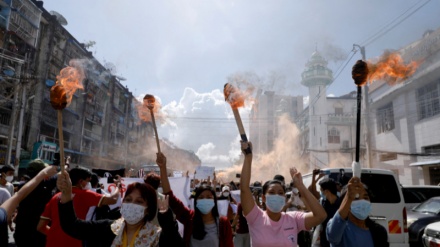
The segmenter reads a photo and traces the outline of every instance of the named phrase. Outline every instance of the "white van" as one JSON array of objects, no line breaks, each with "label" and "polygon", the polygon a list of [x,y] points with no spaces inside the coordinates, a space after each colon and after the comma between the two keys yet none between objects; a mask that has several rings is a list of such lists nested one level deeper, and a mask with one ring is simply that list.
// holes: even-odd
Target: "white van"
[{"label": "white van", "polygon": [[[401,187],[396,178],[395,174],[391,170],[375,169],[362,169],[361,177],[361,181],[366,184],[371,192],[370,198],[372,205],[372,210],[369,218],[384,226],[388,233],[388,240],[391,247],[408,247],[409,243],[408,238],[407,217],[404,199],[401,189]],[[326,174],[325,177],[329,177],[342,184],[343,186],[346,185],[352,176],[352,168],[329,168],[327,169],[320,169]],[[312,173],[303,176],[304,185],[309,186],[312,180]],[[317,185],[317,190],[320,190],[318,180]]]}]

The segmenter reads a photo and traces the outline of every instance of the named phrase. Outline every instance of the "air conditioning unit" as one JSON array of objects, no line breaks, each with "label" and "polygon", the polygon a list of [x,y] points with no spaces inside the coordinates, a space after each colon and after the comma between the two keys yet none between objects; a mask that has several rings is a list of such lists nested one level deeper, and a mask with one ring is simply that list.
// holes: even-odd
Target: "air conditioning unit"
[{"label": "air conditioning unit", "polygon": [[348,140],[344,140],[342,143],[342,149],[349,149],[349,141]]}]

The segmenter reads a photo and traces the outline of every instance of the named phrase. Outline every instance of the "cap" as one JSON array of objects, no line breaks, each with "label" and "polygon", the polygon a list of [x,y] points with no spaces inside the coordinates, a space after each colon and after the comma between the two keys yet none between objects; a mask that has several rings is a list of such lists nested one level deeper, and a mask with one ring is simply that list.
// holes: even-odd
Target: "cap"
[{"label": "cap", "polygon": [[40,159],[33,159],[29,164],[27,170],[28,175],[31,177],[35,176],[36,175],[42,170],[49,165],[42,160]]},{"label": "cap", "polygon": [[222,192],[226,191],[230,191],[230,190],[229,186],[225,186],[222,188]]}]

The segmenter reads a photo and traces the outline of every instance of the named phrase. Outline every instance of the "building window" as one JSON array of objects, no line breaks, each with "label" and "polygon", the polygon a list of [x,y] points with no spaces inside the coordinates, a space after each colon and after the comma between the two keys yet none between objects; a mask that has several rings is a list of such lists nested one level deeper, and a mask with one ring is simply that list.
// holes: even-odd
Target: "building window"
[{"label": "building window", "polygon": [[333,128],[328,131],[328,143],[336,143],[336,144],[340,143],[340,132],[335,128]]},{"label": "building window", "polygon": [[422,147],[423,153],[437,156],[440,156],[440,144],[435,145]]},{"label": "building window", "polygon": [[436,81],[438,82],[431,83],[425,86],[420,88],[416,90],[417,104],[418,114],[419,120],[420,120],[434,116],[440,113],[439,91],[439,87],[440,81]]},{"label": "building window", "polygon": [[377,110],[377,132],[378,134],[390,131],[394,129],[395,128],[394,119],[393,109],[393,105],[394,104],[390,103],[378,109]]},{"label": "building window", "polygon": [[341,107],[336,107],[335,110],[335,115],[343,115],[343,108]]}]

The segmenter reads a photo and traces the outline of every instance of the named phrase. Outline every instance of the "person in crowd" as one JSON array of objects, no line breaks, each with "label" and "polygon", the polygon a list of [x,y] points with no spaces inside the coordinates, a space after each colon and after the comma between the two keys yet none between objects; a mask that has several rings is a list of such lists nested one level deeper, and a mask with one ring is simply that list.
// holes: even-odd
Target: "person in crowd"
[{"label": "person in crowd", "polygon": [[160,184],[161,180],[160,176],[153,172],[149,172],[145,177],[144,182],[148,184],[154,188],[157,194],[158,199],[159,199],[163,200],[165,197],[163,194],[158,191]]},{"label": "person in crowd", "polygon": [[331,247],[349,247],[353,246],[364,247],[388,247],[389,245],[387,232],[384,227],[368,218],[371,208],[369,192],[365,185],[361,183],[360,177],[352,177],[349,181],[347,185],[343,190],[341,195],[342,201],[338,210],[330,221],[328,222],[326,231],[328,240]]},{"label": "person in crowd", "polygon": [[1,205],[10,198],[11,198],[11,196],[9,192],[9,191],[4,188],[0,188],[0,205]]},{"label": "person in crowd", "polygon": [[243,211],[242,208],[241,203],[238,203],[237,212],[232,223],[232,226],[235,231],[234,243],[234,247],[250,247],[250,238],[248,225],[246,219],[243,215]]},{"label": "person in crowd", "polygon": [[321,247],[329,247],[330,245],[327,239],[326,232],[327,224],[329,220],[333,217],[340,207],[341,203],[340,199],[337,195],[337,187],[335,181],[331,178],[325,178],[319,181],[320,189],[321,200],[320,201],[327,214],[327,219],[321,224],[320,231],[316,234],[319,234],[319,238]]},{"label": "person in crowd", "polygon": [[256,247],[265,246],[297,246],[298,233],[302,230],[308,230],[324,221],[326,217],[325,211],[319,203],[303,184],[301,173],[294,168],[290,168],[290,174],[293,180],[293,184],[299,191],[307,204],[310,208],[311,212],[281,212],[286,202],[286,190],[284,184],[278,180],[270,180],[264,183],[262,199],[266,206],[266,211],[259,209],[254,202],[250,188],[242,185],[250,184],[252,159],[252,152],[246,152],[246,150],[252,150],[252,146],[250,142],[245,142],[241,141],[241,148],[245,156],[241,174],[241,202],[244,214],[248,223],[252,246]]},{"label": "person in crowd", "polygon": [[222,185],[221,191],[222,191],[220,195],[217,199],[218,207],[221,202],[225,209],[226,209],[227,206],[227,210],[225,210],[225,215],[231,223],[232,223],[233,220],[237,211],[237,209],[236,204],[235,204],[230,192],[230,188],[228,185],[224,185],[223,187]]},{"label": "person in crowd", "polygon": [[0,178],[0,187],[8,190],[11,196],[15,195],[14,194],[14,187],[11,182],[13,181],[14,177],[15,168],[13,166],[9,165],[4,165],[0,170],[1,177]]},{"label": "person in crowd", "polygon": [[17,192],[20,186],[20,182],[18,181],[13,181],[12,183],[14,190],[14,194]]},{"label": "person in crowd", "polygon": [[164,198],[158,198],[158,212],[157,216],[159,224],[162,230],[159,241],[159,246],[169,247],[167,246],[182,247],[186,245],[178,230],[178,225],[176,220],[172,211],[169,207],[169,197],[164,195]]},{"label": "person in crowd", "polygon": [[[114,247],[129,246],[131,247],[158,246],[161,229],[150,221],[155,217],[157,209],[157,200],[155,191],[150,185],[136,182],[128,185],[125,195],[122,202],[121,212],[122,218],[115,220],[109,220],[87,221],[79,219],[74,208],[74,201],[72,201],[72,184],[68,173],[64,172],[58,176],[57,186],[62,191],[60,199],[56,201],[60,210],[58,211],[61,227],[67,234],[74,238],[86,241],[90,243],[94,243],[93,247]],[[121,188],[120,180],[115,180],[116,187]]]},{"label": "person in crowd", "polygon": [[[80,219],[85,219],[90,207],[95,206],[110,205],[116,203],[119,197],[119,188],[117,188],[112,192],[111,196],[105,196],[97,193],[90,190],[91,186],[90,182],[92,173],[88,169],[81,167],[76,167],[71,169],[69,173],[73,183],[74,184],[73,189],[75,211]],[[60,246],[69,247],[82,247],[83,244],[80,241],[69,236],[62,231],[59,220],[58,211],[58,204],[60,193],[56,193],[46,205],[39,222],[37,226],[37,230],[46,235],[46,247],[56,247]]]},{"label": "person in crowd", "polygon": [[287,200],[284,211],[288,212],[297,211],[306,211],[307,209],[305,205],[300,196],[300,194],[297,188],[293,186],[293,180],[290,184],[291,191],[287,193],[286,194],[288,200]]},{"label": "person in crowd", "polygon": [[7,232],[8,222],[10,221],[13,214],[19,203],[31,193],[43,180],[55,175],[57,171],[55,167],[49,166],[42,170],[33,178],[20,189],[16,194],[6,201],[0,206],[0,246],[8,246],[8,236]]},{"label": "person in crowd", "polygon": [[[87,214],[85,219],[87,220],[94,219],[92,220],[107,219],[116,219],[120,218],[120,212],[119,214],[117,203],[110,205],[102,205],[99,207],[94,206],[90,207]],[[113,196],[112,195],[104,190],[99,183],[99,178],[97,174],[93,172],[91,178],[90,182],[91,186],[91,191],[93,191],[99,194],[109,197]],[[119,179],[119,175],[115,175],[116,179]]]},{"label": "person in crowd", "polygon": [[320,169],[314,169],[312,173],[312,181],[308,188],[309,191],[314,195],[317,200],[319,200],[321,197],[320,193],[317,191],[316,186],[317,182],[323,177],[326,175],[321,173],[320,174]]},{"label": "person in crowd", "polygon": [[[179,233],[179,228],[178,223],[175,218],[171,210],[168,206],[168,197],[157,191],[160,185],[161,179],[156,173],[152,172],[147,174],[144,180],[145,183],[150,185],[154,189],[156,193],[159,204],[158,213],[157,211],[156,217],[152,221],[152,223],[158,226],[160,225],[162,227],[162,231],[160,237],[160,242],[162,246],[175,246],[177,245],[182,246],[183,240]],[[166,210],[161,213],[159,210]],[[167,213],[168,210],[171,213]]]},{"label": "person in crowd", "polygon": [[342,189],[343,186],[342,186],[341,182],[337,181],[335,181],[337,190],[337,196],[340,197],[341,197],[341,193]]},{"label": "person in crowd", "polygon": [[20,178],[20,183],[23,184],[27,182],[31,179],[29,175],[26,174],[24,175]]},{"label": "person in crowd", "polygon": [[160,168],[161,180],[164,194],[169,196],[169,205],[171,209],[175,214],[177,219],[185,226],[183,239],[184,237],[185,246],[212,247],[212,246],[229,247],[233,247],[232,230],[231,225],[226,217],[219,217],[217,205],[217,199],[215,191],[209,186],[205,185],[201,185],[195,189],[194,200],[194,210],[187,208],[173,193],[167,176],[166,159],[165,155],[161,153],[158,153],[156,162]]},{"label": "person in crowd", "polygon": [[284,176],[283,176],[279,174],[278,174],[274,176],[273,180],[277,180],[283,183],[284,184],[285,184],[285,180]]},{"label": "person in crowd", "polygon": [[[47,179],[41,181],[35,189],[20,203],[17,211],[17,215],[15,219],[15,229],[14,236],[15,242],[18,247],[28,247],[26,246],[44,247],[46,243],[46,237],[36,229],[41,215],[44,210],[45,206],[53,196],[52,192],[56,186],[56,176]],[[33,178],[38,175],[40,171],[46,168],[49,164],[45,164],[43,160],[39,159],[35,159],[30,162],[26,171],[28,177]]]}]

